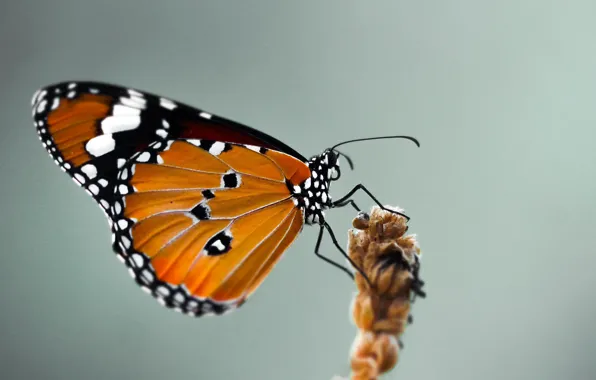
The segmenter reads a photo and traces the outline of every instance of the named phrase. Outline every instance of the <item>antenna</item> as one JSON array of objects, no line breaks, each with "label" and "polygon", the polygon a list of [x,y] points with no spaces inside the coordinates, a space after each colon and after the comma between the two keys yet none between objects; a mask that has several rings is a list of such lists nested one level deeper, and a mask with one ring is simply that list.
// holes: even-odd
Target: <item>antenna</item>
[{"label": "antenna", "polygon": [[334,150],[339,146],[350,143],[354,142],[365,141],[373,140],[388,139],[397,139],[397,138],[410,140],[411,141],[415,143],[420,148],[420,144],[418,140],[412,137],[408,136],[404,136],[398,135],[400,136],[385,136],[377,137],[363,138],[344,141],[337,144],[332,147],[331,150]]}]

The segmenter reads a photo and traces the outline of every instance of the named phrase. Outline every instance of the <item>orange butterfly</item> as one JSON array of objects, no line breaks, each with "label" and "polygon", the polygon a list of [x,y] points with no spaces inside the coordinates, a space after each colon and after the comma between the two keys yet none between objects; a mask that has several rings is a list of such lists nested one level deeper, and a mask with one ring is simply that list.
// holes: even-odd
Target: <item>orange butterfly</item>
[{"label": "orange butterfly", "polygon": [[[363,190],[382,207],[364,186],[359,185],[339,200],[333,202],[328,194],[330,183],[340,177],[338,145],[357,140],[343,142],[309,159],[278,140],[254,129],[166,98],[132,89],[96,82],[63,82],[37,90],[32,101],[34,122],[40,139],[54,161],[94,198],[108,218],[113,234],[113,248],[140,286],[166,306],[191,315],[219,314],[237,308],[254,292],[298,235],[304,224],[321,226],[315,252],[318,257],[351,273],[318,253],[322,235],[327,230],[337,248],[346,256],[325,219],[324,209],[349,205],[359,209],[350,197],[358,190]],[[419,145],[416,139],[406,136],[389,136],[408,139]]]}]

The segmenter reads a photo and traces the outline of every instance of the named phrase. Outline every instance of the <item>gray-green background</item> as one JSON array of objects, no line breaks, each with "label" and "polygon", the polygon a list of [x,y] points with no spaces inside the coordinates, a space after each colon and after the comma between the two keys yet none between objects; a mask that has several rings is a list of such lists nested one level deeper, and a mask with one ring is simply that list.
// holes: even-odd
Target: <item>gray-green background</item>
[{"label": "gray-green background", "polygon": [[[354,288],[343,274],[313,257],[316,229],[306,229],[265,283],[241,310],[221,318],[192,319],[162,308],[136,286],[111,251],[109,228],[98,206],[51,162],[38,140],[31,121],[30,97],[39,86],[67,79],[102,80],[140,88],[193,104],[272,134],[309,156],[341,140],[371,135],[412,134],[422,141],[420,150],[404,140],[364,143],[346,148],[358,165],[331,188],[336,198],[363,181],[383,202],[403,206],[412,218],[410,231],[418,234],[424,252],[422,273],[430,297],[414,305],[415,323],[407,330],[400,364],[387,379],[592,379],[596,377],[595,231],[596,159],[596,5],[595,1],[347,1],[118,1],[22,1],[0,4],[0,245],[0,379],[244,379],[325,380],[348,373],[348,352],[356,331],[347,313]],[[327,213],[343,244],[353,213],[346,209]],[[324,252],[341,259],[327,240]],[[360,205],[372,206],[367,198],[358,196]]]}]

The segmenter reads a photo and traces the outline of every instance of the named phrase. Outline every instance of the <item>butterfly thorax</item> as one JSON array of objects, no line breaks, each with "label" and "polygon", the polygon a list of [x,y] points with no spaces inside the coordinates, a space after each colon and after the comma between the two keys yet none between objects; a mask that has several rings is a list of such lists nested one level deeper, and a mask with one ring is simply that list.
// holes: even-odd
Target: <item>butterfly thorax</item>
[{"label": "butterfly thorax", "polygon": [[293,194],[299,207],[303,210],[306,225],[322,224],[326,221],[324,211],[330,207],[332,202],[329,193],[330,181],[337,179],[338,169],[337,155],[333,151],[327,150],[321,154],[313,157],[307,163],[311,173],[311,176],[301,183],[293,188]]}]

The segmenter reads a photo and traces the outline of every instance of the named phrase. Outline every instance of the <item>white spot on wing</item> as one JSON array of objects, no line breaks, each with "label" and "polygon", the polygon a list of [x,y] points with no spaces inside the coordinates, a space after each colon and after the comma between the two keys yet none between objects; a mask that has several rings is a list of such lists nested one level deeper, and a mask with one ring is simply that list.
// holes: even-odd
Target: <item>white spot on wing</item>
[{"label": "white spot on wing", "polygon": [[121,240],[122,242],[125,247],[125,248],[129,249],[131,246],[131,242],[127,237],[123,236],[122,235]]},{"label": "white spot on wing", "polygon": [[209,153],[216,156],[222,153],[225,147],[225,145],[223,142],[219,142],[219,141],[213,143],[209,150]]},{"label": "white spot on wing", "polygon": [[94,184],[90,184],[88,187],[88,188],[94,195],[98,195],[99,194],[99,190],[98,186]]},{"label": "white spot on wing", "polygon": [[213,242],[212,245],[220,251],[224,251],[225,249],[225,247],[220,240],[217,240]]},{"label": "white spot on wing", "polygon": [[110,133],[105,135],[100,135],[95,137],[88,141],[85,147],[87,151],[93,156],[98,157],[110,152],[115,148],[115,141]]},{"label": "white spot on wing", "polygon": [[102,131],[106,134],[111,134],[123,131],[130,130],[137,128],[140,124],[141,120],[140,116],[136,115],[134,116],[113,116],[105,118],[101,123]]},{"label": "white spot on wing", "polygon": [[42,113],[44,111],[47,104],[47,100],[45,99],[44,99],[39,102],[39,103],[36,110],[37,110],[37,113]]},{"label": "white spot on wing", "polygon": [[160,105],[164,108],[171,110],[175,109],[177,106],[174,102],[166,98],[160,98]]},{"label": "white spot on wing", "polygon": [[140,162],[148,162],[151,156],[149,152],[143,152],[137,157],[137,161]]},{"label": "white spot on wing", "polygon": [[90,179],[92,179],[96,177],[97,173],[97,168],[92,164],[87,164],[81,167],[81,171]]},{"label": "white spot on wing", "polygon": [[117,104],[113,107],[112,114],[115,116],[136,116],[140,115],[141,111],[140,109],[123,105],[121,104]]},{"label": "white spot on wing", "polygon": [[208,113],[204,112],[201,112],[199,116],[204,118],[207,119],[211,119],[212,117],[212,115]]},{"label": "white spot on wing", "polygon": [[85,177],[78,173],[76,173],[75,172],[74,177],[80,184],[84,184],[86,182]]},{"label": "white spot on wing", "polygon": [[136,253],[131,256],[132,260],[133,263],[139,268],[141,268],[143,266],[144,262],[143,257],[139,254]]}]

